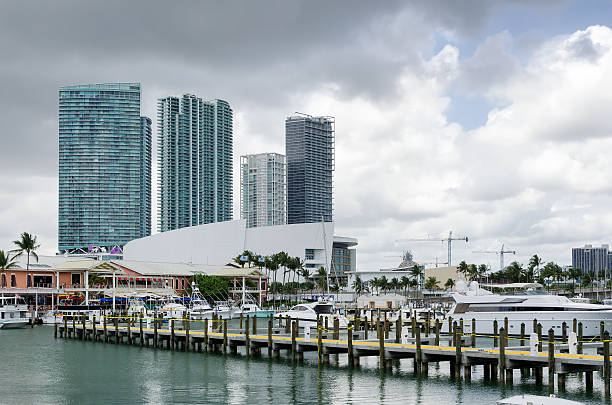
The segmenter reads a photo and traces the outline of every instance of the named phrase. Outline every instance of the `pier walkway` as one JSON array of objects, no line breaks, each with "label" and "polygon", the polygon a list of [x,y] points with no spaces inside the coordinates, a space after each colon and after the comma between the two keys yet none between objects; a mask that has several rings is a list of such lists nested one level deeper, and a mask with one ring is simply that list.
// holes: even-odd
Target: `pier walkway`
[{"label": "pier walkway", "polygon": [[414,359],[414,369],[416,373],[427,374],[429,362],[449,362],[451,377],[470,380],[473,367],[483,367],[484,380],[498,380],[500,384],[513,384],[514,370],[520,370],[521,376],[533,375],[538,386],[543,383],[543,370],[547,368],[548,386],[552,393],[555,388],[555,377],[558,390],[565,390],[565,378],[568,373],[584,373],[586,389],[593,390],[593,371],[603,370],[605,395],[610,396],[610,341],[607,331],[598,342],[577,342],[574,332],[567,342],[555,342],[553,330],[549,330],[548,341],[532,334],[531,339],[520,339],[520,346],[510,347],[503,326],[496,337],[495,348],[475,348],[475,335],[464,335],[459,327],[455,327],[453,336],[441,336],[437,326],[434,335],[423,336],[422,329],[411,330],[408,325],[397,329],[394,338],[390,338],[382,322],[377,322],[377,329],[372,334],[375,339],[368,338],[368,326],[356,331],[352,324],[341,336],[337,322],[330,331],[321,325],[312,329],[316,334],[311,334],[309,328],[302,328],[302,334],[298,323],[287,321],[283,327],[275,327],[272,318],[258,318],[267,322],[263,335],[257,328],[257,318],[244,319],[244,329],[228,329],[228,321],[214,320],[196,321],[204,324],[204,330],[189,330],[193,320],[172,320],[164,327],[161,319],[149,318],[145,325],[144,318],[130,318],[105,316],[103,322],[67,322],[55,325],[55,337],[126,344],[198,352],[210,351],[237,354],[239,347],[243,347],[245,356],[258,356],[266,349],[269,357],[280,357],[281,350],[287,352],[297,361],[303,360],[304,352],[316,352],[318,361],[322,364],[329,363],[329,354],[347,354],[349,366],[358,366],[361,357],[378,356],[381,369],[391,369],[394,359]]}]

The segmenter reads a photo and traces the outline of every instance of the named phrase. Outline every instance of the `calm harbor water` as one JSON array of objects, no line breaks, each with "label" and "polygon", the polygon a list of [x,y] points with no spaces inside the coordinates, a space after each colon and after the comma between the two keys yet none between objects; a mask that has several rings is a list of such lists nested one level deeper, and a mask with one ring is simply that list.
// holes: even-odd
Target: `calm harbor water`
[{"label": "calm harbor water", "polygon": [[[54,339],[52,326],[38,326],[32,329],[0,330],[0,346],[2,350],[0,373],[0,404],[26,404],[30,403],[107,404],[161,403],[300,404],[391,403],[414,404],[490,404],[501,398],[522,393],[548,395],[546,388],[537,388],[533,380],[519,381],[517,372],[512,388],[501,388],[496,384],[483,384],[480,369],[473,373],[471,384],[450,379],[446,362],[438,367],[432,362],[427,378],[413,375],[412,360],[403,360],[395,365],[393,371],[385,373],[378,370],[376,358],[362,358],[362,365],[357,369],[346,367],[346,355],[331,356],[331,365],[318,367],[314,353],[306,354],[304,364],[295,363],[282,355],[280,360],[270,361],[264,351],[261,358],[244,359],[242,355],[233,356],[218,354],[188,353],[121,345]],[[601,375],[597,372],[593,394],[584,393],[584,383],[580,377],[573,375],[567,379],[567,392],[558,396],[593,404],[603,403]]]}]

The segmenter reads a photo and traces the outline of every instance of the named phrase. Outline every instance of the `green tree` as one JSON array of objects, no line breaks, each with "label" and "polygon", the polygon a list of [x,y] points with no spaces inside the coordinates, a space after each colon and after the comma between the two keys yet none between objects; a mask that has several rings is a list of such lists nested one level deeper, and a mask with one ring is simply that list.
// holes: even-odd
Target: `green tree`
[{"label": "green tree", "polygon": [[356,295],[361,295],[363,291],[364,287],[364,285],[362,281],[360,276],[356,276],[356,277],[352,285],[353,290],[358,294]]},{"label": "green tree", "polygon": [[536,277],[540,277],[540,267],[543,263],[542,259],[536,254],[534,254],[531,258],[529,264],[529,266],[535,269],[535,273]]},{"label": "green tree", "polygon": [[474,264],[469,264],[467,272],[469,281],[470,280],[474,280],[477,278],[478,274],[478,267]]},{"label": "green tree", "polygon": [[[10,252],[6,252],[2,250],[0,250],[0,276],[6,272],[6,270],[12,269],[17,267],[17,263],[14,259],[15,257],[10,257]],[[3,284],[1,287],[5,287]]]},{"label": "green tree", "polygon": [[435,278],[437,277],[430,276],[432,277],[428,277],[424,285],[425,289],[430,290],[435,290],[439,289],[439,281]]},{"label": "green tree", "polygon": [[386,293],[389,287],[389,283],[385,275],[380,278],[379,284],[380,282],[380,288],[384,291],[382,292]]},{"label": "green tree", "polygon": [[317,270],[317,275],[318,275],[317,279],[317,283],[323,294],[324,293],[325,293],[327,289],[327,273],[326,269],[322,266]]},{"label": "green tree", "polygon": [[410,279],[406,276],[402,276],[400,280],[400,287],[404,290],[404,294],[406,297],[407,293],[407,289],[410,285]]},{"label": "green tree", "polygon": [[575,291],[575,286],[576,280],[580,278],[582,275],[582,270],[579,268],[570,268],[568,271],[568,275],[572,280],[572,293],[576,292]]},{"label": "green tree", "polygon": [[516,261],[514,261],[509,266],[508,265],[504,271],[506,273],[506,277],[513,283],[517,283],[521,281],[521,277],[523,276],[524,270],[521,264]]},{"label": "green tree", "polygon": [[488,270],[487,266],[485,264],[481,264],[478,266],[478,270],[477,272],[479,280],[481,280],[485,277]]},{"label": "green tree", "polygon": [[461,261],[458,266],[458,271],[461,275],[462,273],[466,279],[470,279],[468,277],[469,268],[468,264],[464,261]]},{"label": "green tree", "polygon": [[394,293],[396,292],[400,285],[399,279],[395,277],[393,278],[392,278],[389,284],[390,288],[392,289]]},{"label": "green tree", "polygon": [[211,303],[218,300],[227,300],[229,296],[230,285],[228,279],[217,276],[212,276],[201,274],[196,274],[190,279],[197,284],[204,298]]},{"label": "green tree", "polygon": [[451,290],[453,289],[455,285],[455,281],[451,278],[448,278],[444,285],[445,289]]},{"label": "green tree", "polygon": [[30,256],[34,257],[38,262],[38,256],[36,251],[40,246],[40,244],[37,244],[37,237],[26,232],[24,232],[20,235],[20,239],[13,241],[17,248],[13,250],[16,254],[14,258],[21,256],[25,252],[27,255],[27,265],[26,270],[29,270]]}]

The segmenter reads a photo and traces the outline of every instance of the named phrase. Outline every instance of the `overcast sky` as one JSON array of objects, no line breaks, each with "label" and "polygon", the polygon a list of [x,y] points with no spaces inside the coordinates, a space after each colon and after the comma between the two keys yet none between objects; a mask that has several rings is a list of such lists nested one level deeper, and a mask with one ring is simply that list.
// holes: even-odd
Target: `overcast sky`
[{"label": "overcast sky", "polygon": [[[498,250],[503,243],[518,254],[505,260],[525,263],[536,252],[545,260],[570,265],[572,245],[612,243],[612,31],[607,25],[612,19],[611,1],[499,0],[362,1],[124,1],[0,1],[0,149],[0,249],[12,248],[11,243],[23,230],[36,234],[42,244],[41,253],[53,254],[57,248],[58,87],[71,84],[136,81],[142,83],[142,113],[156,121],[156,99],[190,92],[206,99],[225,98],[234,108],[234,191],[239,196],[238,160],[243,153],[284,152],[284,118],[296,111],[336,117],[336,168],[334,179],[336,234],[359,238],[358,270],[370,270],[398,265],[400,252],[409,248],[419,262],[445,261],[447,248],[440,242],[394,242],[399,239],[447,236],[449,230],[470,238],[469,244],[455,242],[453,259],[499,266],[496,254],[475,254],[473,250]],[[239,218],[239,200],[235,198],[234,217]]]}]

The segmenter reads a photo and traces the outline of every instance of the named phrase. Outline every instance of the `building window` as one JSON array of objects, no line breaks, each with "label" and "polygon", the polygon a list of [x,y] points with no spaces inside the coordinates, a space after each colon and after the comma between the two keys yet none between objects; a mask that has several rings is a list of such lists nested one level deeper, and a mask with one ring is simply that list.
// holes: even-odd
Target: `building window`
[{"label": "building window", "polygon": [[27,276],[27,288],[31,288],[32,286],[32,277],[29,273]]},{"label": "building window", "polygon": [[1,276],[1,287],[4,288],[6,287],[6,276],[7,275],[3,274]]},{"label": "building window", "polygon": [[185,288],[185,280],[183,279],[181,279],[181,289],[184,290]]},{"label": "building window", "polygon": [[15,274],[11,274],[11,287],[15,288],[16,286],[16,278]]},{"label": "building window", "polygon": [[308,260],[314,260],[314,249],[305,249],[305,259]]}]

